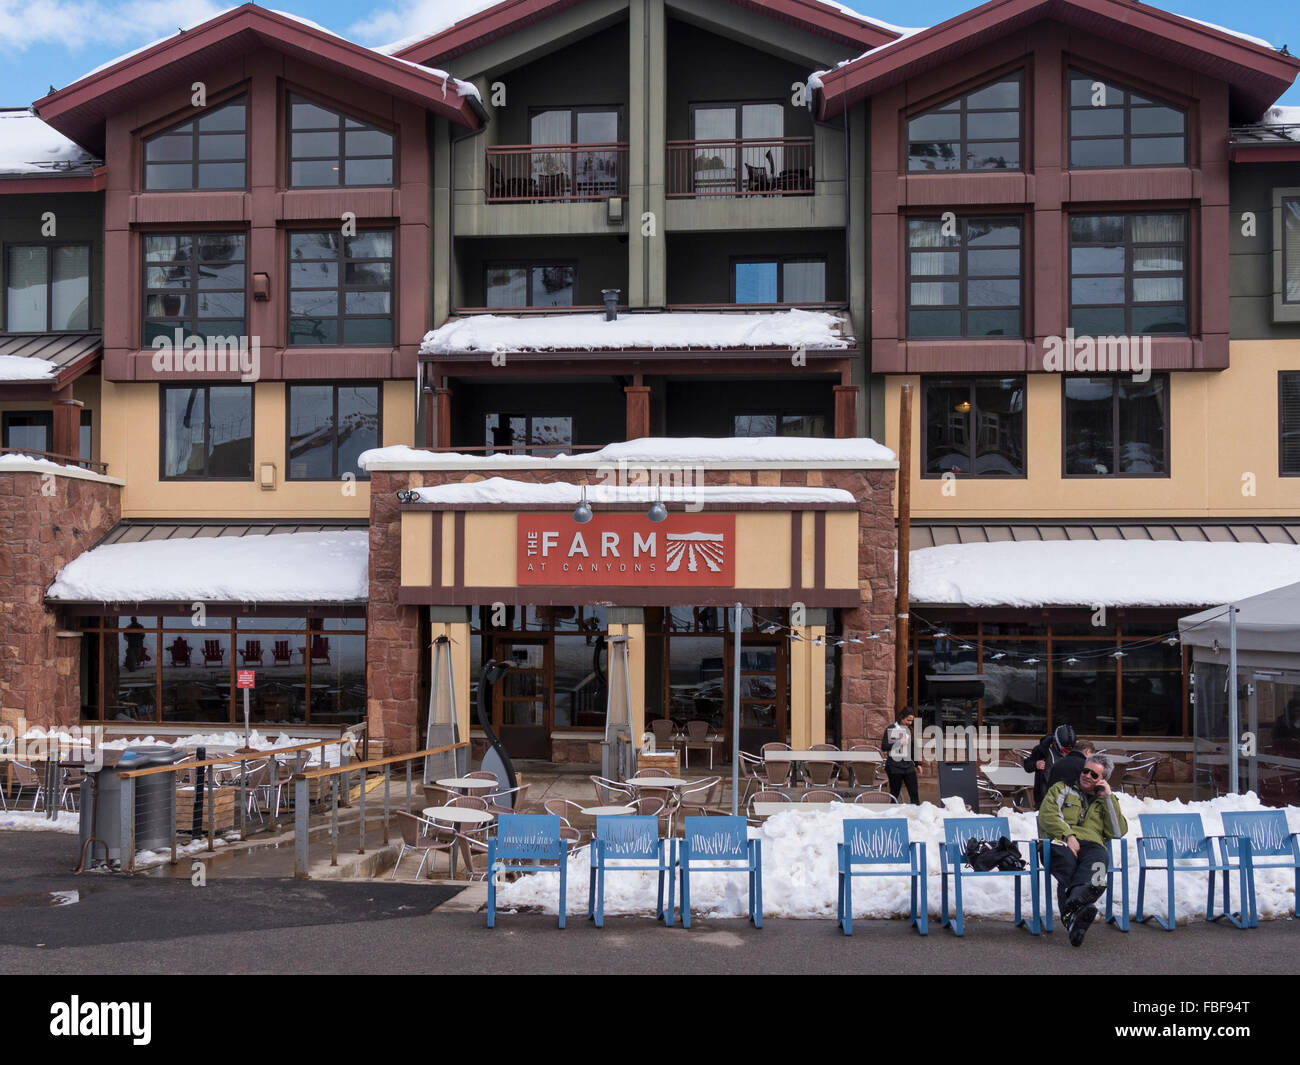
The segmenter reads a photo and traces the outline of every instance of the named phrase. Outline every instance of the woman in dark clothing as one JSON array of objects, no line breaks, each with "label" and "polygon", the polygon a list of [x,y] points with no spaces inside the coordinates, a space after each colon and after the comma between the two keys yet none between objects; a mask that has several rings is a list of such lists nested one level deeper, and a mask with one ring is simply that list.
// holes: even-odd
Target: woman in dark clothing
[{"label": "woman in dark clothing", "polygon": [[1058,725],[1052,734],[1043,737],[1022,764],[1024,771],[1035,773],[1034,792],[1035,807],[1039,807],[1048,788],[1048,780],[1054,763],[1074,747],[1076,736],[1073,727],[1067,724]]},{"label": "woman in dark clothing", "polygon": [[904,708],[897,711],[895,723],[886,729],[881,748],[885,758],[885,767],[891,795],[897,801],[905,784],[912,804],[919,805],[919,798],[917,774],[918,755],[912,728],[915,719],[912,710]]}]

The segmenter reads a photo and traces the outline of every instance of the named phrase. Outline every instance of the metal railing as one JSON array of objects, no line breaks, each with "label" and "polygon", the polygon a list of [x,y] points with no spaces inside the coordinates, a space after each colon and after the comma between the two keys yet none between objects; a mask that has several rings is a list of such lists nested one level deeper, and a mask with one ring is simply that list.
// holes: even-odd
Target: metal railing
[{"label": "metal railing", "polygon": [[77,466],[92,472],[106,474],[108,467],[107,463],[74,457],[58,453],[19,447],[0,447],[0,454],[25,455],[64,465]]},{"label": "metal railing", "polygon": [[809,195],[814,191],[814,143],[811,137],[793,138],[669,141],[667,145],[666,197],[671,198],[690,198]]},{"label": "metal railing", "polygon": [[627,191],[627,161],[628,145],[624,143],[600,144],[512,145],[488,146],[487,151],[488,179],[486,199],[490,203],[587,202],[625,195]]}]

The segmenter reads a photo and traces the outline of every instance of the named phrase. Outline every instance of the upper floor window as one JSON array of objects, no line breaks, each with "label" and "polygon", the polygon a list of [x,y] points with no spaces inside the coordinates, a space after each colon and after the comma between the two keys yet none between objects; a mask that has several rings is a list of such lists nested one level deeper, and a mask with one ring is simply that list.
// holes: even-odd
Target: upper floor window
[{"label": "upper floor window", "polygon": [[367,230],[345,237],[336,229],[318,232],[296,232],[289,234],[290,258],[290,290],[288,338],[289,346],[387,345],[392,343],[393,237],[392,230]]},{"label": "upper floor window", "polygon": [[1024,476],[1026,469],[1025,377],[1014,376],[995,378],[926,379],[924,383],[924,412],[925,430],[923,462],[924,476],[940,476],[946,473],[982,476]]},{"label": "upper floor window", "polygon": [[1300,477],[1300,371],[1281,371],[1279,375],[1279,461],[1280,475]]},{"label": "upper floor window", "polygon": [[826,299],[826,259],[786,256],[748,258],[734,261],[732,267],[733,302],[737,304],[765,304],[786,303],[790,304],[823,303]]},{"label": "upper floor window", "polygon": [[1282,226],[1282,297],[1284,302],[1290,304],[1300,304],[1300,196],[1281,198]]},{"label": "upper floor window", "polygon": [[239,97],[146,139],[144,143],[144,187],[146,191],[216,189],[241,189],[246,187],[247,134],[246,129],[247,102],[245,97]]},{"label": "upper floor window", "polygon": [[486,306],[494,308],[573,306],[576,289],[577,265],[569,263],[493,264],[485,268],[485,288]]},{"label": "upper floor window", "polygon": [[1188,326],[1186,293],[1187,263],[1187,214],[1182,212],[1151,214],[1078,215],[1070,217],[1071,279],[1071,326],[1079,335],[1122,336],[1149,334],[1187,334]]},{"label": "upper floor window", "polygon": [[199,479],[252,480],[253,390],[251,385],[189,385],[185,386],[162,386],[162,477],[166,479]]},{"label": "upper floor window", "polygon": [[540,414],[494,412],[484,414],[487,454],[501,453],[526,454],[537,456],[550,456],[567,452],[574,444],[574,418],[567,414]]},{"label": "upper floor window", "polygon": [[1169,387],[1167,374],[1154,374],[1145,383],[1126,376],[1065,377],[1064,382],[1064,471],[1066,475],[1099,476],[1166,476],[1169,472]]},{"label": "upper floor window", "polygon": [[910,339],[1006,336],[1022,336],[1022,218],[1015,216],[951,219],[908,219],[908,335]]},{"label": "upper floor window", "polygon": [[[53,445],[53,412],[36,410],[5,411],[0,419],[0,447],[39,452],[51,452]],[[86,460],[92,456],[92,414],[90,410],[83,409],[80,414],[79,437],[79,457]]]},{"label": "upper floor window", "polygon": [[1016,72],[914,116],[907,123],[908,157],[908,171],[969,171],[1003,169],[1018,170],[1022,167],[1021,73]]},{"label": "upper floor window", "polygon": [[380,186],[393,185],[394,139],[392,133],[292,94],[289,98],[289,188]]},{"label": "upper floor window", "polygon": [[381,446],[380,386],[375,384],[317,384],[287,385],[288,401],[287,480],[333,480],[349,473],[362,481],[370,476],[357,466],[357,459],[363,451]]},{"label": "upper floor window", "polygon": [[200,233],[180,234],[144,234],[144,322],[142,346],[149,346],[156,337],[172,337],[175,331],[204,337],[237,336],[245,334],[245,235],[238,233]]},{"label": "upper floor window", "polygon": [[47,245],[27,246],[17,245],[8,247],[6,267],[6,328],[8,332],[87,331],[90,327],[90,245]]},{"label": "upper floor window", "polygon": [[733,416],[733,436],[738,437],[802,437],[823,438],[828,436],[826,415],[821,412],[799,412],[782,410],[777,411],[740,413]]},{"label": "upper floor window", "polygon": [[1075,168],[1105,168],[1182,165],[1186,162],[1186,111],[1136,93],[1112,82],[1075,70],[1070,70],[1070,167]]}]

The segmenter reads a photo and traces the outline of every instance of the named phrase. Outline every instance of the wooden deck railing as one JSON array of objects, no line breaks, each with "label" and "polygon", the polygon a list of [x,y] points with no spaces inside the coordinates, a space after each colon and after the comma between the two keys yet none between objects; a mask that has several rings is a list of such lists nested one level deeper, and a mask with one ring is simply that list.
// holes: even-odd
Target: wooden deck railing
[{"label": "wooden deck railing", "polygon": [[597,201],[627,193],[627,143],[607,143],[601,144],[510,145],[489,146],[487,150],[488,177],[487,198],[488,203],[525,203]]},{"label": "wooden deck railing", "polygon": [[666,197],[673,198],[809,195],[814,191],[813,142],[811,137],[787,138],[671,141],[667,143]]}]

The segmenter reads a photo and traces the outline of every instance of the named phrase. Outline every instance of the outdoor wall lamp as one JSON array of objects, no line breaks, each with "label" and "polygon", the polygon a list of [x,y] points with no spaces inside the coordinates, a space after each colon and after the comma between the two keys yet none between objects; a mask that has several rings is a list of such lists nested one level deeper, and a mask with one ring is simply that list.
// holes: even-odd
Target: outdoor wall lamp
[{"label": "outdoor wall lamp", "polygon": [[647,514],[648,519],[652,522],[656,523],[663,522],[668,516],[668,512],[666,507],[661,500],[657,499],[650,508]]},{"label": "outdoor wall lamp", "polygon": [[591,507],[586,498],[586,486],[582,486],[582,497],[580,502],[573,512],[572,517],[576,524],[587,524],[592,520],[593,512]]}]

